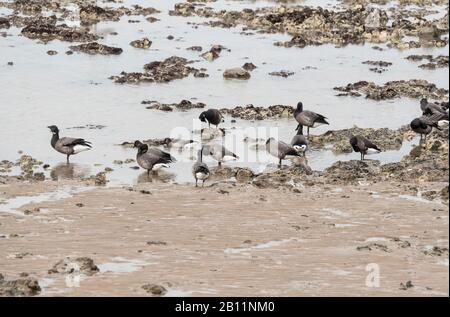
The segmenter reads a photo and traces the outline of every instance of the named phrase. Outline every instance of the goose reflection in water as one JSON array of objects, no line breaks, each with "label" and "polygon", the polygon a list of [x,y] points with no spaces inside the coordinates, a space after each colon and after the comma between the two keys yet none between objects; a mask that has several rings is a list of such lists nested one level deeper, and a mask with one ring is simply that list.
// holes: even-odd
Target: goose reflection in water
[{"label": "goose reflection in water", "polygon": [[167,183],[171,182],[175,180],[175,175],[176,174],[165,171],[161,171],[157,174],[152,174],[148,175],[147,172],[145,172],[139,175],[137,181],[138,185],[140,183]]},{"label": "goose reflection in water", "polygon": [[90,174],[90,170],[87,166],[83,165],[70,163],[70,164],[65,163],[61,163],[52,168],[52,169],[50,173],[50,177],[54,180],[69,179],[80,179],[88,177]]}]

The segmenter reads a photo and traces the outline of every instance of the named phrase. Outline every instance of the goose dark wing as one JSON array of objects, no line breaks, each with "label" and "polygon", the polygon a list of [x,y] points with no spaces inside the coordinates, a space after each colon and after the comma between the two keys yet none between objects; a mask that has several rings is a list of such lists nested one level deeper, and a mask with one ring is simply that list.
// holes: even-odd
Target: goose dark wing
[{"label": "goose dark wing", "polygon": [[63,137],[58,140],[59,145],[64,146],[71,146],[82,145],[86,146],[91,147],[91,142],[89,142],[81,138],[75,138]]},{"label": "goose dark wing", "polygon": [[[158,162],[153,164],[165,163],[169,163],[176,162],[176,159],[168,153],[157,148],[152,147],[152,148],[149,149],[147,153],[152,156],[156,158],[154,159],[158,159]],[[161,161],[161,162],[159,161],[160,159]]]}]

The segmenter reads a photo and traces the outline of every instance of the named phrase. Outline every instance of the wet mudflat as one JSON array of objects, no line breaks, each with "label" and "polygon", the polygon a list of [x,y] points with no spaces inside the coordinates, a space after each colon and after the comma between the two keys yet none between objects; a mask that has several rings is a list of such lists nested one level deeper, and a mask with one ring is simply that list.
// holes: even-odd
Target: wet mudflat
[{"label": "wet mudflat", "polygon": [[[179,1],[130,1],[81,3],[76,1],[0,2],[0,220],[0,295],[65,295],[219,296],[224,295],[379,295],[448,296],[448,124],[434,131],[423,144],[409,128],[409,121],[421,115],[419,101],[423,96],[436,103],[448,102],[448,1],[374,4],[333,1],[222,1],[195,3]],[[291,113],[300,99],[306,108],[328,116],[331,125],[312,129],[306,160],[286,160],[280,170],[263,145],[270,135],[289,143],[297,124]],[[204,157],[213,174],[203,189],[193,187],[191,169],[200,145],[210,141],[223,142],[241,158],[218,169],[212,157]],[[148,175],[135,162],[136,150],[129,145],[138,139],[171,152],[178,161],[156,175]],[[93,142],[93,149],[72,157],[70,164],[49,146],[51,135],[46,126],[58,124],[62,136],[79,136]],[[351,149],[347,138],[354,133],[366,135],[384,150],[363,163]],[[197,118],[208,107],[220,108],[224,118],[219,130],[205,128]],[[165,148],[163,140],[169,136],[195,140],[193,144],[181,150]],[[366,279],[379,269],[379,287]]]}]

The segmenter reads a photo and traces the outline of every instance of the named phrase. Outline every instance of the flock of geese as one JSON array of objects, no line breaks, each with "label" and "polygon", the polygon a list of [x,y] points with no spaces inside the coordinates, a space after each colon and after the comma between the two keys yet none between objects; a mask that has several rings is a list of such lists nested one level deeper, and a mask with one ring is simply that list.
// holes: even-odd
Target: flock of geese
[{"label": "flock of geese", "polygon": [[[267,153],[279,159],[279,168],[286,156],[304,156],[308,147],[309,129],[324,125],[330,125],[326,117],[315,112],[303,109],[303,104],[299,101],[293,115],[298,124],[296,128],[297,133],[289,144],[271,137],[266,141],[265,146]],[[420,135],[420,141],[426,140],[426,136],[432,132],[433,128],[440,129],[441,121],[449,121],[448,102],[440,104],[430,103],[426,99],[422,99],[420,105],[422,116],[411,121],[410,128]],[[197,187],[199,179],[204,184],[211,174],[208,165],[203,162],[203,155],[211,155],[218,163],[219,167],[225,161],[240,159],[237,155],[220,144],[204,144],[198,152],[197,160],[193,166],[192,171]],[[136,161],[141,168],[147,170],[147,174],[155,173],[162,168],[167,168],[170,163],[176,162],[175,158],[170,154],[158,148],[149,146],[139,141],[135,141],[134,146],[137,150]],[[70,156],[92,149],[92,143],[80,138],[59,137],[59,128],[53,125],[48,127],[52,133],[51,146],[58,152],[66,155],[68,164]],[[355,152],[360,152],[361,160],[365,160],[365,155],[380,153],[381,149],[362,135],[352,135],[348,141]],[[199,119],[203,122],[208,123],[208,126],[215,125],[217,130],[219,124],[223,121],[223,117],[218,109],[210,109],[200,114]],[[163,142],[168,146],[182,147],[194,141],[190,140],[178,140],[167,138]],[[303,127],[307,127],[307,136],[303,135]]]}]

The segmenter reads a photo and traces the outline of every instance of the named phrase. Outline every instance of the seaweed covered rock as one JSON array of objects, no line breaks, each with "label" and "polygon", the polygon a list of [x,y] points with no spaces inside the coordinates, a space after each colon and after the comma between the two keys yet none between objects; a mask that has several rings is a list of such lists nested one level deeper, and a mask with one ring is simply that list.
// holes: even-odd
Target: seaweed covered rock
[{"label": "seaweed covered rock", "polygon": [[35,278],[29,277],[22,277],[18,279],[12,280],[6,280],[2,274],[0,274],[0,296],[33,296],[37,295],[41,292],[41,288],[38,282]]},{"label": "seaweed covered rock", "polygon": [[324,170],[323,174],[329,181],[333,183],[350,182],[354,182],[360,180],[367,180],[372,178],[380,174],[381,170],[381,166],[379,161],[369,160],[362,161],[358,160],[352,160],[348,161],[339,161],[335,163],[330,167]]},{"label": "seaweed covered rock", "polygon": [[334,90],[341,92],[338,96],[357,96],[363,93],[368,99],[379,100],[393,99],[400,97],[421,98],[425,97],[430,99],[443,100],[448,100],[448,90],[443,88],[439,88],[434,84],[422,79],[413,79],[407,80],[392,81],[385,83],[382,87],[372,82],[361,81],[343,86],[334,88]]},{"label": "seaweed covered rock", "polygon": [[337,154],[344,153],[351,153],[353,150],[349,142],[350,138],[355,135],[361,135],[367,138],[383,150],[399,150],[403,144],[404,134],[402,130],[393,130],[386,128],[375,129],[371,128],[360,128],[355,126],[349,129],[337,130],[330,130],[320,135],[310,135],[310,142],[317,146],[321,147],[327,144],[333,144],[332,151]]},{"label": "seaweed covered rock", "polygon": [[182,57],[173,56],[161,61],[155,61],[144,65],[145,72],[141,73],[134,72],[132,73],[123,72],[117,76],[111,76],[110,79],[117,83],[129,83],[152,82],[162,83],[184,78],[192,74],[196,77],[207,77],[208,75],[201,70],[189,66],[187,65],[193,63]]},{"label": "seaweed covered rock", "polygon": [[100,54],[101,55],[119,55],[124,51],[120,48],[107,46],[107,45],[96,43],[98,42],[92,42],[90,43],[82,44],[74,46],[70,46],[70,49],[77,52],[81,52],[86,53],[92,55]]}]

